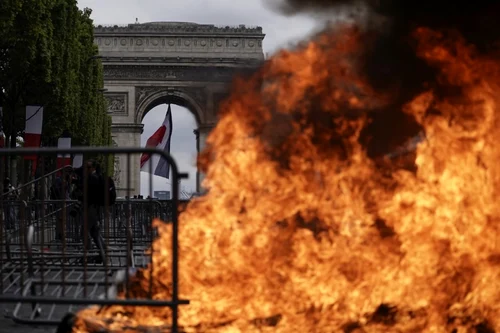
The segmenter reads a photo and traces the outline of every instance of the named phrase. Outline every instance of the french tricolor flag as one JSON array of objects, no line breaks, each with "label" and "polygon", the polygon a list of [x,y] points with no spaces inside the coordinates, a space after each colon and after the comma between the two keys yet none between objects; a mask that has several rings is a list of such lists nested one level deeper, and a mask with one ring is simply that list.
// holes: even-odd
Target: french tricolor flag
[{"label": "french tricolor flag", "polygon": [[[26,108],[26,118],[24,138],[24,148],[39,148],[41,143],[41,138],[43,123],[43,106],[29,105]],[[32,171],[36,170],[37,162],[37,155],[26,155],[24,160],[32,160]]]},{"label": "french tricolor flag", "polygon": [[[172,132],[172,119],[171,108],[169,104],[165,119],[163,123],[153,135],[147,140],[146,147],[151,148],[156,148],[165,151],[166,153],[170,153],[170,144]],[[157,154],[149,154],[143,153],[141,157],[141,171],[148,172],[152,171],[154,175],[166,178],[169,178],[170,170],[170,166],[167,160]]]}]

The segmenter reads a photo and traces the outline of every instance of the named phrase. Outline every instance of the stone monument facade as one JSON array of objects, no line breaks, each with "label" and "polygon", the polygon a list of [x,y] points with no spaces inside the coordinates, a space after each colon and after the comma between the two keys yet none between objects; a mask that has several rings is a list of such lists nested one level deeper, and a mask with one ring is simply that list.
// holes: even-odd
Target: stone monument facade
[{"label": "stone monument facade", "polygon": [[[203,150],[207,136],[217,121],[218,104],[227,94],[233,78],[239,73],[255,70],[264,60],[262,44],[265,35],[260,27],[249,28],[243,25],[236,27],[219,27],[211,25],[177,22],[154,22],[141,24],[130,24],[126,26],[97,26],[94,31],[95,39],[104,67],[105,96],[108,103],[108,111],[113,120],[112,129],[113,142],[116,146],[123,147],[140,146],[141,142],[140,137],[143,129],[142,120],[146,113],[156,106],[165,103],[171,103],[186,107],[193,113],[197,121],[198,128],[195,132],[198,151]],[[140,156],[133,156],[130,166],[133,170],[127,170],[126,156],[115,160],[115,179],[119,196],[125,196],[128,190],[132,195],[140,193]],[[197,175],[197,191],[201,190],[202,175]],[[131,182],[127,185],[126,176],[131,171]]]}]

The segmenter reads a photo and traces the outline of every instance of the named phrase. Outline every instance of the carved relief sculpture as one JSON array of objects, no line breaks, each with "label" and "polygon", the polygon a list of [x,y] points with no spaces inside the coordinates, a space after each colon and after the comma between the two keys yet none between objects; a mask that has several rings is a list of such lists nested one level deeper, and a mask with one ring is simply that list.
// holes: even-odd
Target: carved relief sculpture
[{"label": "carved relief sculpture", "polygon": [[161,88],[153,87],[137,87],[135,88],[136,96],[136,106],[140,105],[147,97],[159,91],[160,89]]},{"label": "carved relief sculpture", "polygon": [[148,97],[159,92],[167,90],[173,94],[176,92],[182,92],[190,97],[198,103],[200,107],[205,108],[207,101],[207,95],[204,87],[177,87],[169,89],[168,87],[135,87],[136,95],[136,108],[139,108],[143,101]]},{"label": "carved relief sculpture", "polygon": [[203,108],[207,107],[206,106],[207,99],[207,95],[204,87],[179,87],[178,90],[183,91],[192,98]]},{"label": "carved relief sculpture", "polygon": [[110,94],[106,94],[105,96],[107,100],[108,106],[108,113],[115,114],[127,114],[127,93],[112,93]]},{"label": "carved relief sculpture", "polygon": [[162,90],[162,88],[154,87],[135,87],[135,103],[136,107],[140,105],[146,98]]}]

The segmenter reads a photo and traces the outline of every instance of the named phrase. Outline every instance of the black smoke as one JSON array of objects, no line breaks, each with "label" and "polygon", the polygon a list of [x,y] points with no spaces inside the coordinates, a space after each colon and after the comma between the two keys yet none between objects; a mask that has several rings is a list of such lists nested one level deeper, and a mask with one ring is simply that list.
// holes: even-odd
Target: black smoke
[{"label": "black smoke", "polygon": [[450,28],[457,29],[472,43],[476,44],[480,47],[488,47],[499,39],[500,25],[498,18],[500,11],[500,0],[492,0],[462,1],[444,0],[314,0],[282,0],[279,7],[283,13],[291,14],[302,12],[318,12],[330,9],[334,10],[339,9],[345,10],[350,6],[352,14],[357,12],[356,8],[367,7],[375,14],[379,14],[392,20],[392,28],[394,35],[403,35],[416,26],[424,26],[435,29]]},{"label": "black smoke", "polygon": [[[366,58],[366,72],[373,81],[374,85],[382,88],[415,81],[422,82],[426,77],[418,79],[418,75],[430,75],[429,71],[422,72],[422,64],[415,63],[415,54],[410,36],[411,32],[417,27],[425,27],[438,30],[451,31],[457,31],[470,43],[475,45],[480,52],[491,52],[499,47],[500,33],[500,0],[454,1],[448,0],[315,0],[283,0],[280,7],[283,13],[320,12],[329,9],[334,14],[336,10],[343,11],[349,11],[353,15],[358,12],[359,7],[368,8],[373,15],[386,18],[386,23],[381,30],[379,24],[372,26],[378,36],[372,43]],[[402,81],[397,77],[403,75],[407,78]]]},{"label": "black smoke", "polygon": [[449,87],[440,87],[436,80],[436,71],[416,56],[416,41],[410,36],[416,27],[425,27],[451,34],[459,33],[469,43],[474,45],[480,53],[491,52],[498,49],[500,37],[500,0],[453,1],[449,0],[331,0],[282,0],[278,7],[284,15],[300,13],[338,13],[347,14],[354,19],[359,15],[365,34],[365,52],[360,63],[360,71],[364,73],[372,87],[382,93],[390,92],[393,97],[393,102],[382,110],[373,112],[371,125],[363,131],[362,139],[371,157],[376,158],[387,154],[422,130],[413,118],[401,112],[402,106],[415,96],[431,86],[437,91],[447,93],[454,90]]}]

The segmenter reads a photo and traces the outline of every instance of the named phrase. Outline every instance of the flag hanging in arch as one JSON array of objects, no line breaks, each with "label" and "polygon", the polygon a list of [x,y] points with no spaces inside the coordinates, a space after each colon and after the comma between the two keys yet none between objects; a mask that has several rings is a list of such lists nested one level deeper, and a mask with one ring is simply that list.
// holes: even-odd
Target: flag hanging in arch
[{"label": "flag hanging in arch", "polygon": [[[172,132],[172,121],[171,106],[169,104],[165,118],[162,124],[148,140],[147,139],[146,147],[151,148],[156,148],[165,151],[168,155],[170,152],[170,144]],[[166,159],[157,154],[150,155],[152,154],[143,153],[141,157],[141,171],[147,172],[151,171],[154,175],[166,178],[169,178],[170,170],[170,165]]]}]

